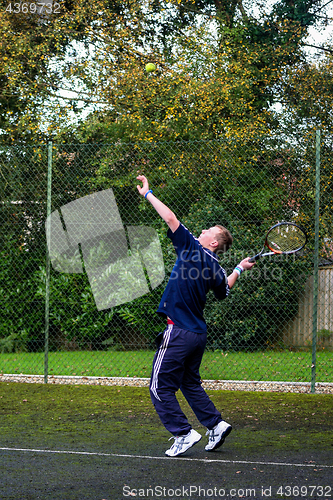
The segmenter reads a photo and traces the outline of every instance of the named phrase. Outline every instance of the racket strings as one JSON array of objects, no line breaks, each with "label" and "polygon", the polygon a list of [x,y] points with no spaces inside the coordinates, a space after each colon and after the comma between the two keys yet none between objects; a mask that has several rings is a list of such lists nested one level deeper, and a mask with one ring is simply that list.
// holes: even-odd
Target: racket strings
[{"label": "racket strings", "polygon": [[267,245],[270,250],[276,253],[294,252],[300,249],[305,245],[306,239],[305,235],[302,230],[295,226],[287,225],[275,227],[268,233],[267,238]]}]

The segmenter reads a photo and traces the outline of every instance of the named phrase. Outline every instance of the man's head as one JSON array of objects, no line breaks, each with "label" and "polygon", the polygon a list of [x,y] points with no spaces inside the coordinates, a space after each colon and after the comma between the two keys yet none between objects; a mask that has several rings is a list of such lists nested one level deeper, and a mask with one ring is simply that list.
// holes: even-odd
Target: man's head
[{"label": "man's head", "polygon": [[198,239],[202,246],[212,251],[217,254],[226,252],[230,248],[232,244],[233,239],[231,233],[224,227],[220,225],[216,225],[206,230],[202,230],[202,232]]}]

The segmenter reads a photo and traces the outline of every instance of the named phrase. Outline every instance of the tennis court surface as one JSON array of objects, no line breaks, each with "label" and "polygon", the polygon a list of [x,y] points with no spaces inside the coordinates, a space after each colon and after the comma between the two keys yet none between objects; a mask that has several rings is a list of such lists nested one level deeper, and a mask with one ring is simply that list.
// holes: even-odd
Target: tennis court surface
[{"label": "tennis court surface", "polygon": [[285,498],[328,499],[333,498],[333,395],[226,391],[208,391],[226,420],[233,425],[233,431],[219,450],[208,454],[204,449],[207,439],[204,428],[200,425],[180,395],[180,400],[194,428],[202,434],[202,440],[181,457],[169,458],[163,453],[169,446],[169,434],[164,430],[151,404],[147,388],[22,384],[1,382],[0,389],[1,436],[0,441],[0,500],[29,500],[42,499],[65,500],[119,500],[125,498],[175,499],[180,498],[226,498],[281,499]]}]

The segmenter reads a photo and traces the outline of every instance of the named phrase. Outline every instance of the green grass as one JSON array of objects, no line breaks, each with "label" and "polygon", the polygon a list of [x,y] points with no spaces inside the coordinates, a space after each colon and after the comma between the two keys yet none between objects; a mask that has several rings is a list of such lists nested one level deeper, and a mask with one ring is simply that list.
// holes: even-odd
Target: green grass
[{"label": "green grass", "polygon": [[[14,500],[102,500],[121,499],[124,484],[136,488],[152,488],[157,485],[173,488],[195,484],[207,490],[216,486],[231,489],[257,488],[255,498],[264,498],[260,493],[263,485],[272,486],[272,499],[292,498],[290,495],[275,495],[280,485],[332,485],[333,413],[333,394],[306,394],[229,391],[207,391],[216,407],[233,427],[233,431],[222,448],[208,455],[203,449],[207,442],[206,429],[198,421],[182,395],[177,395],[180,404],[191,424],[203,437],[202,441],[182,458],[163,460],[165,449],[170,446],[170,434],[164,429],[151,402],[148,388],[127,387],[10,383],[0,383],[1,451],[0,455],[1,499]],[[281,462],[304,464],[304,468],[272,465]],[[325,498],[317,488],[318,495],[311,496],[311,500]],[[293,500],[304,498],[297,493]],[[210,494],[199,498],[213,498]],[[245,497],[237,493],[237,498]],[[234,496],[227,494],[223,498]]]},{"label": "green grass", "polygon": [[[41,384],[17,384],[0,382],[0,416],[2,424],[1,436],[3,444],[14,435],[22,441],[43,441],[49,445],[59,443],[62,439],[61,445],[70,444],[69,438],[76,446],[80,439],[91,441],[90,446],[109,449],[110,437],[113,444],[127,445],[143,439],[145,443],[156,440],[156,432],[162,438],[166,433],[151,403],[148,388],[115,387]],[[227,420],[233,422],[237,428],[243,428],[247,436],[243,436],[239,443],[239,448],[249,450],[250,445],[255,451],[259,445],[258,441],[259,431],[271,433],[269,442],[265,433],[261,447],[266,450],[274,437],[274,448],[293,448],[293,439],[299,447],[300,431],[305,431],[301,438],[304,442],[311,432],[321,433],[326,438],[321,440],[328,449],[332,448],[333,412],[333,395],[324,395],[264,393],[233,391],[209,391],[208,393],[216,406],[222,410]],[[178,400],[194,426],[200,427],[196,418],[182,395],[177,393]],[[290,434],[287,439],[282,441],[279,430]],[[131,432],[135,435],[129,439],[127,434]],[[249,431],[256,431],[256,437]],[[90,433],[96,434],[92,440]],[[148,427],[155,430],[149,433]],[[320,443],[316,440],[316,447]]]},{"label": "green grass", "polygon": [[[216,352],[205,352],[201,368],[201,375],[202,379],[238,380],[293,381],[300,382],[309,382],[311,378],[311,352],[270,351],[249,353],[239,352]],[[105,351],[77,351],[73,352],[50,352],[48,364],[50,375],[67,375],[108,377],[112,376],[123,377],[149,377],[154,353],[150,351],[131,351],[127,352]],[[0,355],[0,374],[43,374],[44,366],[44,353],[7,353]],[[319,351],[316,357],[316,382],[333,382],[333,353],[329,351]]]}]

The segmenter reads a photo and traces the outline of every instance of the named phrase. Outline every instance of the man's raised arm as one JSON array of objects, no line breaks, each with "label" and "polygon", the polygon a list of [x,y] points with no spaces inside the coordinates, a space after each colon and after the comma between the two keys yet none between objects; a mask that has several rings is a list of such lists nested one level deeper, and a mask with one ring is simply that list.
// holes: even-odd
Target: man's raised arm
[{"label": "man's raised arm", "polygon": [[146,198],[152,205],[158,213],[167,224],[173,233],[179,226],[180,223],[177,218],[173,212],[157,198],[153,194],[149,187],[148,181],[146,177],[140,174],[136,179],[142,182],[143,186],[137,185],[137,188],[140,194]]}]

